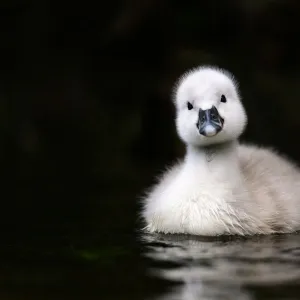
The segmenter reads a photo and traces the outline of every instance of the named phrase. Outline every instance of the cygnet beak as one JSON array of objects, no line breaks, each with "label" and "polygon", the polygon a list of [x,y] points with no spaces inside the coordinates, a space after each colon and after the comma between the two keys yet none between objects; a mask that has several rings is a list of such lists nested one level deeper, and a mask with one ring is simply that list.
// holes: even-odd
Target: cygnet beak
[{"label": "cygnet beak", "polygon": [[220,116],[218,111],[216,107],[212,105],[212,109],[204,110],[200,109],[199,112],[199,116],[197,124],[196,124],[200,134],[209,137],[215,136],[217,134],[222,130],[224,122],[224,119]]}]

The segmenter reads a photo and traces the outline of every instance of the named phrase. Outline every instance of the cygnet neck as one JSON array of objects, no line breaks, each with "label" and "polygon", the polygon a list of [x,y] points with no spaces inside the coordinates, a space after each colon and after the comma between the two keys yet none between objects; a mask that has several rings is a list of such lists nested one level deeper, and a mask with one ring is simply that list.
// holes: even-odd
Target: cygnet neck
[{"label": "cygnet neck", "polygon": [[187,151],[185,159],[185,166],[190,170],[195,168],[199,170],[199,166],[203,171],[206,169],[212,172],[222,174],[225,176],[229,173],[234,173],[236,174],[240,172],[237,151],[238,142],[237,140],[219,144],[202,147],[190,145],[187,146]]}]

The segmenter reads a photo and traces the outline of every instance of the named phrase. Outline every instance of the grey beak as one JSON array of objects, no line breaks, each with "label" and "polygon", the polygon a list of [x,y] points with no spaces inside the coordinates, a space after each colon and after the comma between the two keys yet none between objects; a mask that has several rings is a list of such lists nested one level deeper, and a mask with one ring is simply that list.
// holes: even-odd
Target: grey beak
[{"label": "grey beak", "polygon": [[220,116],[218,111],[216,107],[212,105],[212,109],[204,110],[200,109],[199,112],[199,116],[197,124],[197,128],[198,128],[200,134],[209,137],[214,136],[219,133],[222,129],[224,124],[224,119]]}]

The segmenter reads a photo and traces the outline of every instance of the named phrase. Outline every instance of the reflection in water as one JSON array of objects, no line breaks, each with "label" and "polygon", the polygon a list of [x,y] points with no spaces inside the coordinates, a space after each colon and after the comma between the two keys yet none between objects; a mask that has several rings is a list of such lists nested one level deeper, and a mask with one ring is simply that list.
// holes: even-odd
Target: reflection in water
[{"label": "reflection in water", "polygon": [[[180,283],[177,287],[169,291],[169,293],[157,299],[181,299],[185,300],[204,299],[256,299],[258,289],[272,290],[272,287],[297,286],[300,279],[300,235],[279,235],[245,238],[214,238],[194,237],[178,235],[156,235],[144,235],[142,239],[147,248],[146,255],[156,263],[156,267],[151,270],[152,274],[170,281]],[[298,299],[298,295],[289,295],[289,299]],[[270,299],[277,298],[275,293]]]}]

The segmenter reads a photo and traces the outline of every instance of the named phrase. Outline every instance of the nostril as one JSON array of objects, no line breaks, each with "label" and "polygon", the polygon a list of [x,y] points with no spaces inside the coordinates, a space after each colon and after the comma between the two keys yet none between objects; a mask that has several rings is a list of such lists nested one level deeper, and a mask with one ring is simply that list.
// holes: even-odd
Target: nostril
[{"label": "nostril", "polygon": [[217,120],[217,115],[215,113],[211,113],[210,117],[214,120]]}]

